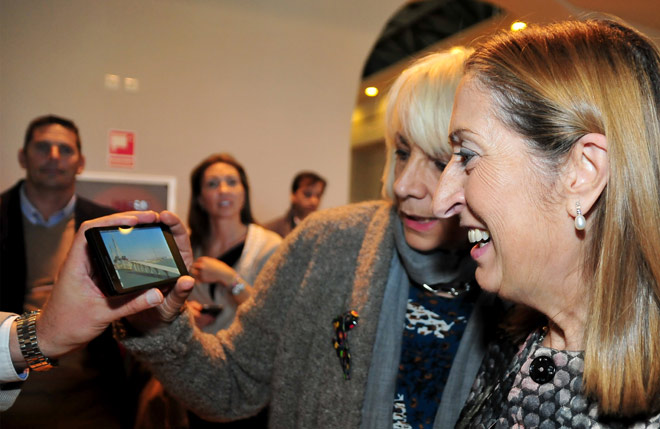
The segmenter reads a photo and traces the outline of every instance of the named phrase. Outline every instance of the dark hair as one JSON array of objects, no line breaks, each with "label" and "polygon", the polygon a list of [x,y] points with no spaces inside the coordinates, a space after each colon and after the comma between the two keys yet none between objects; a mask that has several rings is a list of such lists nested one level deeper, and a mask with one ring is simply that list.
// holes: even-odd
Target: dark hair
[{"label": "dark hair", "polygon": [[291,190],[293,194],[301,187],[303,183],[307,182],[311,185],[318,183],[322,183],[324,191],[326,186],[326,180],[316,173],[311,171],[302,171],[297,174],[293,180]]},{"label": "dark hair", "polygon": [[201,246],[204,240],[209,234],[210,230],[208,213],[202,208],[198,201],[201,194],[202,180],[206,169],[212,165],[218,163],[224,163],[233,166],[238,171],[241,183],[245,192],[244,205],[240,213],[240,219],[243,224],[247,225],[255,222],[251,212],[250,199],[250,190],[246,174],[242,165],[232,156],[226,153],[210,155],[198,164],[193,170],[190,177],[191,191],[188,221],[190,232],[191,243],[194,247]]},{"label": "dark hair", "polygon": [[35,118],[29,124],[25,134],[23,149],[25,150],[32,139],[35,130],[43,126],[57,124],[73,132],[76,136],[76,144],[79,152],[81,152],[81,141],[78,128],[72,120],[64,118],[52,114]]}]

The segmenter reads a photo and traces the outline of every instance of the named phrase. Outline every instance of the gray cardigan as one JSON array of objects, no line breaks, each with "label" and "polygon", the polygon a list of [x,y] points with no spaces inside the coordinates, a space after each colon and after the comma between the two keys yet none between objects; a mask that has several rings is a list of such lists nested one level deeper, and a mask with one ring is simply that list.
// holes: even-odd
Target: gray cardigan
[{"label": "gray cardigan", "polygon": [[[146,361],[165,387],[199,415],[207,419],[225,420],[253,415],[270,402],[270,428],[360,428],[367,379],[385,287],[394,250],[393,225],[397,218],[395,210],[386,202],[368,202],[313,213],[289,235],[265,266],[254,285],[258,289],[254,298],[239,307],[236,320],[230,328],[215,335],[205,334],[194,327],[186,311],[167,328],[148,336],[123,338],[124,345],[140,359]],[[469,323],[445,389],[435,428],[453,427],[474,379],[485,349],[485,340],[480,337],[484,314],[477,309]],[[349,332],[351,356],[351,380],[345,380],[338,358],[332,345],[333,318],[349,310],[356,310],[360,315],[359,325]]]}]

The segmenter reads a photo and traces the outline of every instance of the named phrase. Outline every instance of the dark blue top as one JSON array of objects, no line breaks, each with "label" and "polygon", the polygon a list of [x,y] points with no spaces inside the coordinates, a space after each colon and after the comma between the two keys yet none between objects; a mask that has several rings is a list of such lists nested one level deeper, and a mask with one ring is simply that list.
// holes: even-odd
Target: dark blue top
[{"label": "dark blue top", "polygon": [[410,287],[398,374],[393,409],[393,428],[432,428],[435,417],[450,370],[474,304],[473,294],[466,294],[452,299],[437,296],[414,285]]}]

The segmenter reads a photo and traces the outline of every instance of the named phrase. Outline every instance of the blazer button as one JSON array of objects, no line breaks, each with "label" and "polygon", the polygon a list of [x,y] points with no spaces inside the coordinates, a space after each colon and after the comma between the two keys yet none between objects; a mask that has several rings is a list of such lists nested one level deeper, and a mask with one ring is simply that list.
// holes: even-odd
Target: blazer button
[{"label": "blazer button", "polygon": [[531,377],[535,382],[539,384],[543,384],[548,382],[552,380],[556,372],[556,367],[551,357],[545,356],[539,356],[532,361],[529,367],[529,372]]}]

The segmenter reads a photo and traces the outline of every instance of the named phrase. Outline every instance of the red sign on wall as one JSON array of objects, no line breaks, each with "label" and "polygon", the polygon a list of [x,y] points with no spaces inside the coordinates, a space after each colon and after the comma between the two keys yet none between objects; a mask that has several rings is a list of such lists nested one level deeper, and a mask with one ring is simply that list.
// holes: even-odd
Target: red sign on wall
[{"label": "red sign on wall", "polygon": [[108,161],[110,167],[133,168],[135,163],[135,132],[131,131],[117,130],[109,130]]}]

